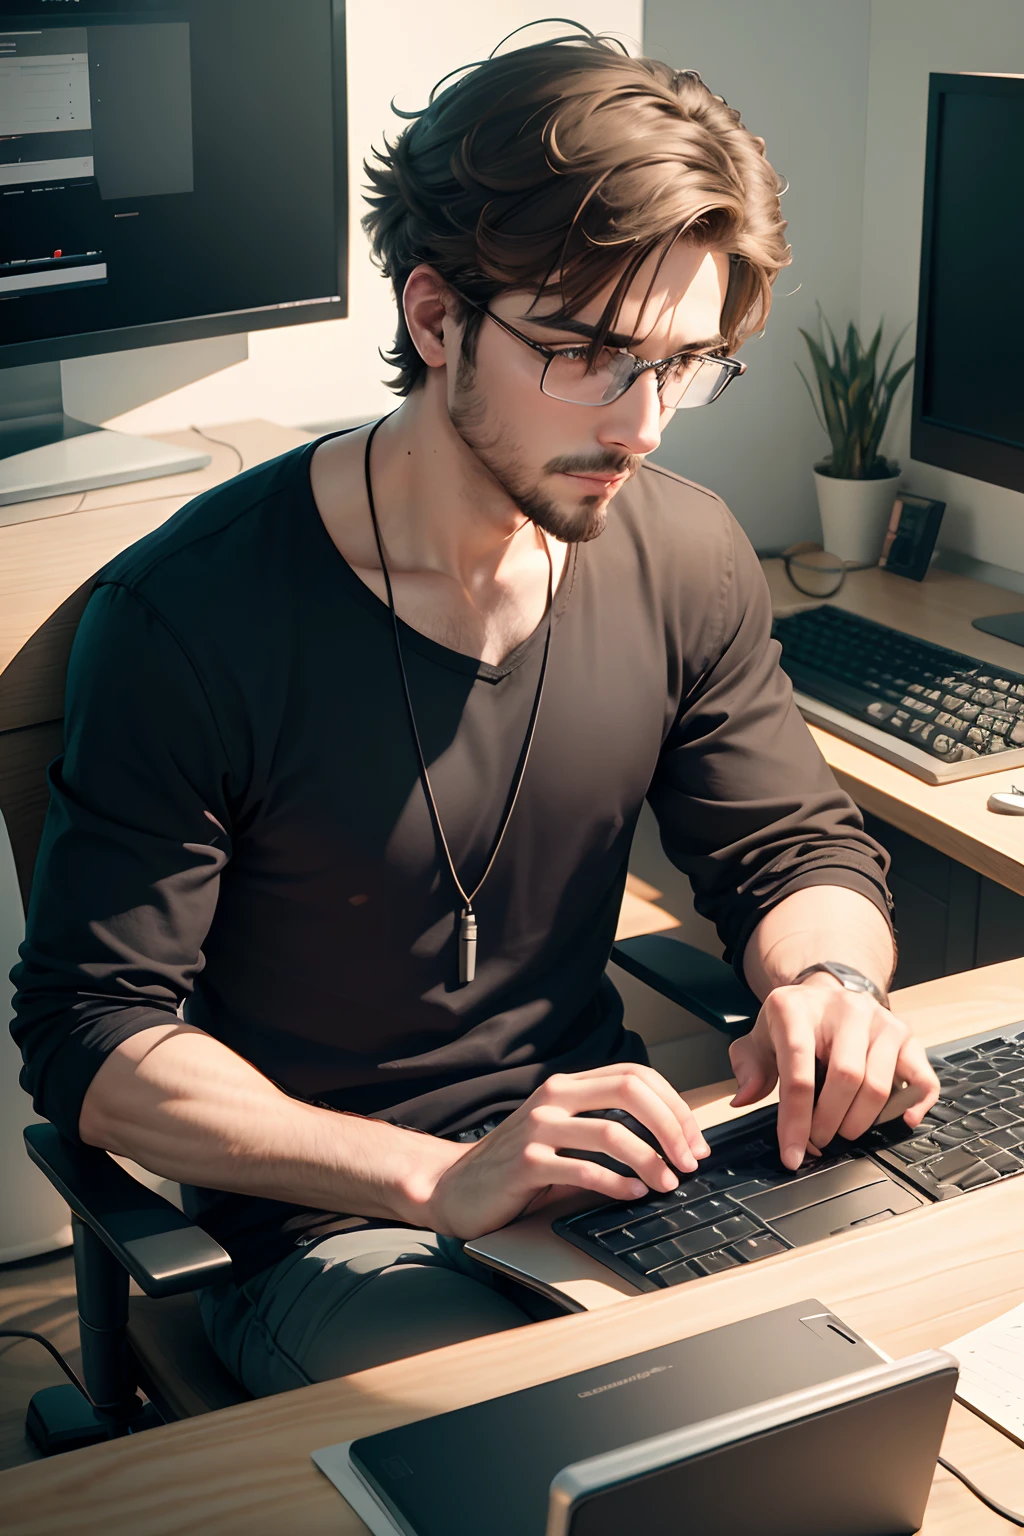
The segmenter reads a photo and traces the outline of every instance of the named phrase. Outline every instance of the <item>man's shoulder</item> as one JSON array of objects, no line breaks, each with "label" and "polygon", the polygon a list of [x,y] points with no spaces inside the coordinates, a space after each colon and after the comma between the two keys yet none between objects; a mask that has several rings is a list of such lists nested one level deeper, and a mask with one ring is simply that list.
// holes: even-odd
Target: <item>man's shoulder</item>
[{"label": "man's shoulder", "polygon": [[743,537],[738,524],[723,499],[716,492],[661,465],[647,461],[613,504],[612,516],[620,509],[622,525],[636,548],[645,549],[658,566],[683,564],[691,574],[730,565],[734,559],[737,539]]},{"label": "man's shoulder", "polygon": [[285,531],[290,520],[280,516],[283,501],[293,500],[301,491],[302,460],[310,445],[303,445],[236,475],[231,479],[195,497],[152,532],[123,550],[98,573],[97,585],[119,585],[155,602],[161,594],[214,589],[229,582],[233,585],[250,577],[252,570],[274,570],[273,550],[266,548],[276,525]]}]

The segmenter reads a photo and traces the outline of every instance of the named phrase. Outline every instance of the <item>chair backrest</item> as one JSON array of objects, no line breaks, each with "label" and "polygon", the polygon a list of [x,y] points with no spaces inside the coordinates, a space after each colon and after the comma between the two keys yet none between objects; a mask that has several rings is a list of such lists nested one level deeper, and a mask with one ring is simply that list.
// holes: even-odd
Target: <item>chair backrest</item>
[{"label": "chair backrest", "polygon": [[68,660],[74,634],[95,581],[91,578],[74,592],[26,642],[0,675],[0,811],[11,844],[22,901],[26,908],[48,800],[46,767],[63,749],[64,690]]}]

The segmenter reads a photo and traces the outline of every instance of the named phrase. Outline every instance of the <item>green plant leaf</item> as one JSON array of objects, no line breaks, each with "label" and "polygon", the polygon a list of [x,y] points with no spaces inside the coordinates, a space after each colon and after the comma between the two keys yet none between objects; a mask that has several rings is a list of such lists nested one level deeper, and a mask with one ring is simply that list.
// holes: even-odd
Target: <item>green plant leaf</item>
[{"label": "green plant leaf", "polygon": [[827,427],[817,400],[815,398],[811,385],[799,364],[795,364],[796,369],[805,385],[818,421],[823,430],[827,432]]},{"label": "green plant leaf", "polygon": [[879,375],[877,366],[884,325],[883,319],[865,349],[857,327],[851,320],[847,325],[841,346],[819,303],[817,304],[818,338],[801,328],[813,364],[817,389],[817,399],[808,378],[797,365],[819,422],[829,436],[832,451],[829,468],[837,478],[865,478],[890,471],[878,451],[896,391],[914,362],[912,358],[891,372],[896,352],[909,326],[900,332]]}]

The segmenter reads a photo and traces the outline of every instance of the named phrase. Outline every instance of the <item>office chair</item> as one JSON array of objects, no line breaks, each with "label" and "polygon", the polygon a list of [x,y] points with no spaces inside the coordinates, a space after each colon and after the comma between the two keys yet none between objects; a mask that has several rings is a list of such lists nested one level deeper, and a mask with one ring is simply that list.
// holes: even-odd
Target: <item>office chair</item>
[{"label": "office chair", "polygon": [[[231,1259],[218,1243],[160,1194],[142,1184],[103,1150],[70,1142],[50,1123],[33,1123],[23,1130],[28,1154],[70,1206],[84,1384],[91,1402],[72,1385],[45,1388],[32,1397],[26,1420],[27,1433],[46,1455],[246,1401],[250,1395],[223,1367],[210,1346],[201,1322],[194,1291],[230,1276]],[[62,749],[64,681],[72,639],[92,586],[91,580],[76,592],[36,632],[0,676],[0,811],[10,838],[22,898],[26,906],[47,804],[46,766]],[[617,942],[610,957],[622,968],[707,1023],[733,1037],[746,1032],[756,1016],[758,1001],[724,962],[672,937],[653,935]],[[145,1294],[129,1296],[130,1278]]]}]

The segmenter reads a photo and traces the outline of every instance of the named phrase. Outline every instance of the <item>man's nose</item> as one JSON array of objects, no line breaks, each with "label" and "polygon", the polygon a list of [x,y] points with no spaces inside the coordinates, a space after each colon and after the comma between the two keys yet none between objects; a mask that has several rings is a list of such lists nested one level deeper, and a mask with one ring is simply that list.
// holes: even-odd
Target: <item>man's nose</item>
[{"label": "man's nose", "polygon": [[616,400],[602,409],[598,436],[603,446],[621,448],[633,455],[647,455],[658,448],[661,438],[662,410],[655,369],[649,369],[639,376],[626,392]]}]

